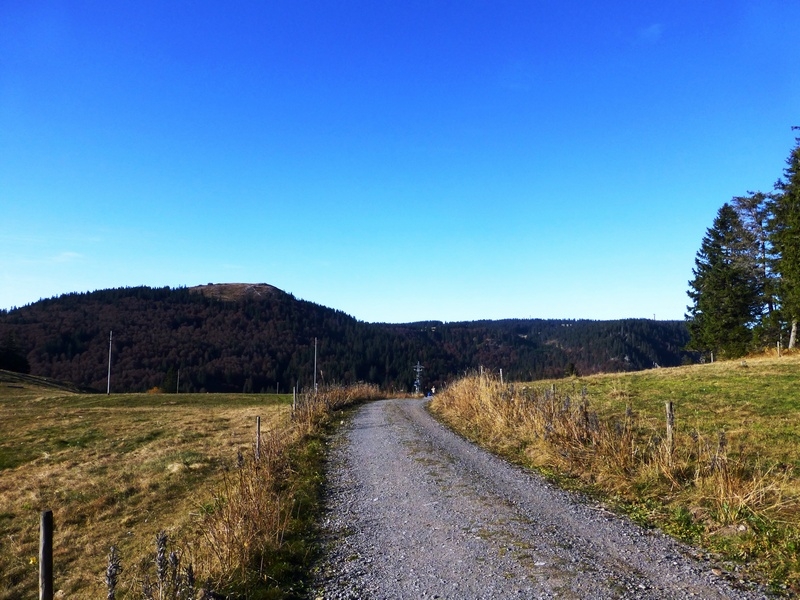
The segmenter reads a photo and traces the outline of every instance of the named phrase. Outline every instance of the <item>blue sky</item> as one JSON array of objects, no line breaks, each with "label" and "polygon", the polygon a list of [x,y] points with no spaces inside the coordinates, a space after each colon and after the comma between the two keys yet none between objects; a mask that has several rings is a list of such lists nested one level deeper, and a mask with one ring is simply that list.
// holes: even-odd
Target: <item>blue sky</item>
[{"label": "blue sky", "polygon": [[134,2],[5,0],[0,6],[0,308],[19,306],[64,293],[124,286],[189,286],[213,282],[264,282],[367,321],[464,320],[510,318],[683,318],[695,254],[720,205],[750,190],[771,190],[795,141],[791,126],[800,124],[800,3],[787,0],[697,2],[469,1],[392,1]]}]

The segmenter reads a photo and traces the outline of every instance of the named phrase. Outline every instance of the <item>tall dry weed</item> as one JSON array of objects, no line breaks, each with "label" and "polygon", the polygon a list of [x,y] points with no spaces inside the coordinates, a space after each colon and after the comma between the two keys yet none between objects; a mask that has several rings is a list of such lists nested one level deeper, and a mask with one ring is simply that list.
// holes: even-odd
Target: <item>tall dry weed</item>
[{"label": "tall dry weed", "polygon": [[[775,466],[767,467],[745,452],[734,455],[730,451],[725,433],[721,431],[714,441],[697,433],[676,433],[671,446],[666,440],[665,423],[660,430],[651,422],[640,421],[629,405],[618,415],[601,419],[592,408],[586,389],[565,391],[553,385],[541,387],[504,384],[488,374],[467,376],[452,384],[432,402],[431,409],[458,429],[498,451],[525,457],[533,466],[564,473],[629,500],[682,494],[693,503],[705,507],[717,526],[733,523],[747,515],[797,514],[797,499],[787,494],[790,472],[778,473]],[[614,388],[619,400],[627,400],[626,390]]]},{"label": "tall dry weed", "polygon": [[253,453],[246,457],[240,454],[237,458],[236,467],[224,474],[221,487],[214,493],[212,503],[205,507],[200,525],[205,550],[202,567],[205,572],[215,573],[227,582],[241,580],[252,568],[260,575],[260,566],[254,559],[261,554],[280,548],[290,513],[289,508],[292,502],[292,488],[285,485],[289,465],[288,449],[299,440],[299,431],[291,430],[287,432],[269,432],[262,435],[258,457]]},{"label": "tall dry weed", "polygon": [[377,386],[359,384],[352,386],[324,386],[315,393],[299,395],[293,410],[291,424],[287,429],[265,432],[248,456],[238,455],[236,468],[226,473],[221,488],[215,493],[212,505],[205,510],[200,526],[205,548],[203,566],[218,581],[226,585],[250,579],[265,580],[265,556],[281,549],[296,508],[296,490],[292,483],[291,453],[311,436],[317,435],[334,411],[340,410],[356,402],[385,397]]},{"label": "tall dry weed", "polygon": [[[143,559],[135,582],[136,588],[135,596],[147,600],[210,600],[214,597],[209,581],[202,589],[197,590],[193,566],[191,562],[182,566],[183,554],[176,550],[169,551],[169,537],[166,531],[161,531],[156,536],[155,560]],[[108,572],[121,570],[119,558],[115,556],[115,550],[112,546],[112,552],[109,556]],[[115,592],[115,587],[107,576],[108,600],[113,600]],[[155,577],[151,572],[151,567],[155,567]]]},{"label": "tall dry weed", "polygon": [[[634,439],[634,423],[632,414],[629,409],[619,419],[609,422],[600,420],[590,406],[585,389],[576,395],[562,394],[553,387],[543,389],[502,383],[487,375],[479,375],[460,380],[434,399],[432,409],[476,436],[489,440],[494,446],[513,448],[524,446],[526,453],[536,466],[547,466],[573,472],[598,461],[605,465],[604,470],[625,474],[632,468],[637,457],[637,449]],[[596,469],[588,468],[585,473],[597,473]]]},{"label": "tall dry weed", "polygon": [[[180,541],[184,551],[166,554],[167,533],[159,534],[155,561],[156,577],[148,576],[145,571],[152,561],[143,561],[138,577],[140,593],[137,597],[153,600],[181,600],[195,597],[194,583],[195,571],[202,573],[207,585],[197,593],[197,598],[214,597],[210,589],[238,590],[271,581],[270,558],[282,549],[286,534],[297,515],[297,487],[301,485],[292,469],[292,455],[313,436],[319,435],[323,426],[329,421],[333,412],[359,401],[377,399],[386,396],[375,386],[360,384],[356,386],[325,386],[315,393],[298,396],[289,427],[263,432],[248,454],[239,452],[234,463],[224,473],[221,485],[211,493],[211,500],[202,505],[197,524],[198,538]],[[181,570],[180,561],[184,555],[188,565]]]}]

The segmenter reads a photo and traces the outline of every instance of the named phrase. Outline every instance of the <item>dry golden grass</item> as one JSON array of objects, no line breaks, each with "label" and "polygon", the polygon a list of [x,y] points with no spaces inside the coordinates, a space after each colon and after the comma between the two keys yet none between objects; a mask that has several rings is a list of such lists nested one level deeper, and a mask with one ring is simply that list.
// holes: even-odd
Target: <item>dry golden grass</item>
[{"label": "dry golden grass", "polygon": [[[553,381],[506,385],[488,377],[471,376],[453,384],[433,401],[431,409],[458,430],[501,454],[555,476],[568,483],[620,502],[639,520],[658,525],[676,535],[724,553],[729,558],[744,559],[774,585],[800,592],[800,478],[800,421],[800,399],[796,391],[800,378],[800,355],[781,357],[752,357],[745,360],[627,374],[602,375]],[[672,402],[675,410],[674,448],[671,452],[666,440],[665,402]]]},{"label": "dry golden grass", "polygon": [[284,535],[292,530],[292,521],[308,519],[313,500],[303,497],[320,482],[320,473],[312,469],[305,480],[290,472],[293,467],[302,465],[303,461],[292,461],[289,454],[303,443],[305,452],[318,444],[318,434],[333,412],[359,401],[385,397],[375,385],[358,384],[351,386],[323,386],[318,393],[300,396],[291,411],[291,423],[274,429],[262,437],[259,446],[248,456],[238,456],[236,469],[226,473],[198,527],[204,553],[196,554],[195,562],[206,572],[216,574],[215,580],[225,587],[237,588],[237,583],[250,582],[269,583],[275,568],[281,570],[281,565],[267,564],[265,553],[273,556],[282,547]]},{"label": "dry golden grass", "polygon": [[[105,575],[110,547],[116,546],[123,568],[116,590],[116,598],[152,597],[177,597],[178,575],[184,571],[171,567],[169,580],[164,578],[167,569],[165,545],[169,543],[184,567],[191,564],[200,584],[208,577],[216,589],[229,589],[260,597],[283,597],[281,577],[292,577],[297,566],[286,563],[306,558],[302,538],[295,553],[280,554],[287,531],[295,534],[313,519],[313,497],[319,483],[314,447],[319,448],[318,433],[332,411],[357,401],[383,397],[375,386],[326,387],[316,396],[301,397],[294,411],[291,396],[192,394],[83,395],[56,390],[0,372],[0,508],[0,600],[35,597],[38,583],[38,527],[40,510],[53,509],[55,522],[54,576],[58,597],[91,598],[106,597]],[[162,573],[154,572],[155,540],[162,530]],[[261,416],[261,437],[256,458],[256,417]],[[291,469],[296,466],[309,472],[301,475]],[[295,456],[309,454],[305,464]]]},{"label": "dry golden grass", "polygon": [[[37,588],[38,523],[40,510],[53,509],[56,527],[54,550],[55,586],[68,598],[104,598],[103,578],[110,545],[118,545],[129,579],[140,556],[152,553],[156,533],[164,528],[174,538],[197,539],[198,514],[212,503],[224,476],[224,466],[235,465],[237,452],[252,453],[256,416],[262,416],[262,432],[283,431],[289,426],[291,409],[285,397],[232,395],[78,395],[26,386],[16,387],[0,384],[0,599],[35,597]],[[199,543],[193,551],[200,557],[204,554]]]}]

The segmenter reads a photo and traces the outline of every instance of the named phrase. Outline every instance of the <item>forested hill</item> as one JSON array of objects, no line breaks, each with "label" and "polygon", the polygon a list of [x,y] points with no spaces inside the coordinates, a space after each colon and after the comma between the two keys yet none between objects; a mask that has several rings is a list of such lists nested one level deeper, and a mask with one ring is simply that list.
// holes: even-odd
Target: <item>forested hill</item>
[{"label": "forested hill", "polygon": [[108,364],[109,332],[113,330],[111,387],[114,392],[143,391],[158,387],[172,391],[234,391],[289,391],[296,382],[304,388],[313,383],[314,341],[317,337],[318,383],[366,381],[401,390],[412,390],[416,362],[423,364],[422,387],[439,386],[468,370],[483,368],[516,380],[679,365],[688,335],[683,321],[657,321],[638,319],[610,321],[532,319],[454,323],[428,322],[398,325],[364,323],[339,311],[301,300],[268,285],[223,284],[178,289],[138,287],[69,294],[0,313],[0,344],[5,355],[26,359],[32,373],[105,391]]}]

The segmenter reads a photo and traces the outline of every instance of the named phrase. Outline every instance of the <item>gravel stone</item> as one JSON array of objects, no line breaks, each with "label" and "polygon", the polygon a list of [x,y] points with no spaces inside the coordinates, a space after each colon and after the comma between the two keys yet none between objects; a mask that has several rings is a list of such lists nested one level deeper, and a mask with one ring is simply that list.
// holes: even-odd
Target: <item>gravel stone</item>
[{"label": "gravel stone", "polygon": [[326,506],[321,524],[324,555],[316,569],[312,598],[329,600],[350,599],[489,598],[564,599],[757,599],[769,596],[754,584],[744,583],[703,554],[656,531],[644,529],[584,497],[558,489],[537,476],[489,454],[451,432],[429,415],[422,400],[386,400],[363,405],[332,439],[327,474]]}]

